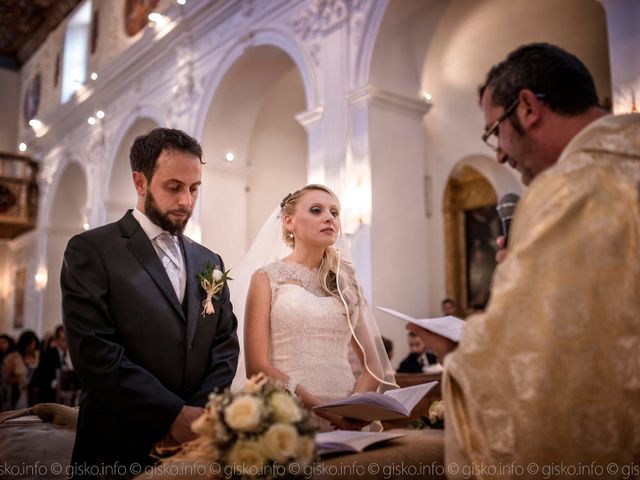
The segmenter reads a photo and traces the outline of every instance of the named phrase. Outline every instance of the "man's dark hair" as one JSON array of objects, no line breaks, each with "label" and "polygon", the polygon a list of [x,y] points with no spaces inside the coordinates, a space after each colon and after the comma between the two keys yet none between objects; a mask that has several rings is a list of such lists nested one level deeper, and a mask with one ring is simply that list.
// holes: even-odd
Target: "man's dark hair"
[{"label": "man's dark hair", "polygon": [[196,140],[184,132],[176,129],[160,128],[155,128],[145,135],[139,136],[135,139],[130,151],[130,162],[132,170],[142,172],[148,181],[150,182],[155,171],[158,158],[163,151],[171,151],[176,150],[196,156],[202,165],[202,148]]},{"label": "man's dark hair", "polygon": [[505,60],[493,66],[487,75],[485,82],[479,88],[480,102],[486,89],[490,88],[492,103],[506,108],[515,101],[521,90],[528,89],[535,93],[544,95],[543,100],[553,112],[565,115],[573,115],[582,113],[591,107],[598,106],[597,94],[593,78],[584,64],[574,55],[556,46],[546,43],[534,43],[521,46],[509,54]]},{"label": "man's dark hair", "polygon": [[450,298],[444,298],[446,299],[442,300],[441,305],[443,306],[448,303],[454,305],[452,306],[456,306],[456,302]]}]

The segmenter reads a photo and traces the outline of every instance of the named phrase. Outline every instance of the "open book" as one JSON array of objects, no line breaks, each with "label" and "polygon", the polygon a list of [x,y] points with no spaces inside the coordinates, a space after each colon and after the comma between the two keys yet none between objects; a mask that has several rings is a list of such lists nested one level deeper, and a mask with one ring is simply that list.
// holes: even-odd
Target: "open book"
[{"label": "open book", "polygon": [[417,404],[438,382],[434,381],[423,384],[387,391],[382,394],[375,392],[369,392],[339,400],[315,406],[313,410],[321,410],[350,418],[367,421],[399,419],[409,417],[413,409]]},{"label": "open book", "polygon": [[368,446],[403,436],[406,433],[400,432],[370,432],[339,430],[327,432],[317,433],[315,441],[320,455],[343,452],[361,452]]},{"label": "open book", "polygon": [[381,311],[401,319],[415,324],[423,328],[455,342],[459,342],[461,337],[465,322],[457,317],[451,316],[423,319],[417,319],[397,311],[384,307],[376,307]]}]

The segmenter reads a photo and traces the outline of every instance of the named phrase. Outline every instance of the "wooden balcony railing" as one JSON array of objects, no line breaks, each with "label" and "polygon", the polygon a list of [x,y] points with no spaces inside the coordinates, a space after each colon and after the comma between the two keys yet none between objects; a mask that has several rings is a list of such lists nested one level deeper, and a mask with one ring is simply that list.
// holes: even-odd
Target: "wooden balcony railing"
[{"label": "wooden balcony railing", "polygon": [[0,152],[0,239],[11,239],[36,227],[38,200],[38,189],[36,180],[38,169],[37,163],[27,156]]}]

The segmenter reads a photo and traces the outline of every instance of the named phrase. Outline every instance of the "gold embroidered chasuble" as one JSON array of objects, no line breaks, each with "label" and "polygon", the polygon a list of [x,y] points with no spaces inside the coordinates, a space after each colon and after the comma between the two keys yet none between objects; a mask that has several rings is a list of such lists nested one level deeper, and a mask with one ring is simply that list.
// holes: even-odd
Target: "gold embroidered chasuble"
[{"label": "gold embroidered chasuble", "polygon": [[[485,313],[469,318],[459,347],[446,357],[442,389],[446,404],[446,458],[452,478],[471,472],[479,478],[538,477],[556,468],[548,478],[583,478],[601,473],[591,462],[604,466],[602,477],[622,478],[622,467],[640,459],[640,114],[602,117],[581,131],[565,149],[557,163],[537,177],[517,207],[510,238],[509,256],[496,270],[492,287],[492,298]],[[580,475],[560,465],[586,466]],[[620,466],[617,471],[606,471],[609,462]]]}]

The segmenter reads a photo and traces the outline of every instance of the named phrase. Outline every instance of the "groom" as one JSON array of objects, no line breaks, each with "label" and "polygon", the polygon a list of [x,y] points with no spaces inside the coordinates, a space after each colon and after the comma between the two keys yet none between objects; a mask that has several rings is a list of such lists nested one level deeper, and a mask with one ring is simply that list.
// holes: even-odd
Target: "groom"
[{"label": "groom", "polygon": [[198,273],[204,272],[207,262],[224,272],[222,258],[182,234],[193,210],[201,183],[202,151],[197,141],[179,130],[157,128],[135,140],[130,152],[133,181],[138,195],[136,208],[127,212],[118,222],[88,231],[72,238],[66,248],[61,276],[63,319],[73,363],[84,385],[72,461],[74,477],[133,475],[152,462],[148,455],[155,442],[181,443],[193,437],[189,424],[199,416],[210,392],[230,386],[236,370],[238,355],[237,324],[226,285],[213,301],[214,313],[202,315],[202,303],[206,295],[198,280]]}]

